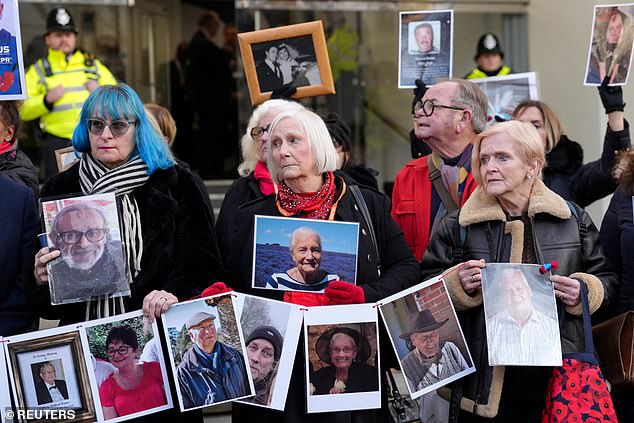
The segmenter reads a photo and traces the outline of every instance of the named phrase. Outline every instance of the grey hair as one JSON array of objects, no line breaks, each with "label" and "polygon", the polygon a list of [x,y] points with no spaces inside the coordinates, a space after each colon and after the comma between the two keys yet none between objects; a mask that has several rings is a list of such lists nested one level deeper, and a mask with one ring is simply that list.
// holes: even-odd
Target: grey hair
[{"label": "grey hair", "polygon": [[357,346],[355,339],[351,336],[345,333],[341,332],[336,332],[338,333],[333,334],[331,338],[330,337],[329,348],[332,348],[333,345],[336,340],[336,338],[341,338],[339,337],[344,336],[347,338],[351,339],[354,347],[358,347]]},{"label": "grey hair", "polygon": [[57,234],[57,226],[59,222],[65,215],[69,213],[78,211],[91,210],[97,212],[101,217],[103,221],[104,226],[107,226],[107,220],[105,215],[101,207],[96,204],[92,202],[81,202],[63,208],[57,215],[53,221],[51,226],[52,230]]},{"label": "grey hair", "polygon": [[253,139],[250,134],[252,129],[258,126],[262,118],[271,110],[279,109],[280,113],[289,110],[299,110],[304,109],[303,105],[297,102],[281,99],[272,99],[266,101],[254,109],[247,126],[246,133],[242,136],[241,141],[242,156],[243,160],[238,167],[238,171],[241,176],[245,176],[254,170],[259,160],[260,153],[258,141]]},{"label": "grey hair", "polygon": [[477,135],[487,128],[487,120],[488,100],[486,95],[482,89],[475,83],[462,79],[457,78],[455,79],[443,79],[438,82],[451,82],[458,85],[456,96],[453,100],[455,105],[464,107],[472,111],[472,115],[471,124],[472,128]]},{"label": "grey hair", "polygon": [[318,242],[320,249],[322,248],[321,238],[320,234],[311,228],[309,227],[299,227],[293,231],[290,237],[289,250],[292,256],[295,244],[295,236],[299,233],[305,233],[310,234],[315,236]]},{"label": "grey hair", "polygon": [[[322,174],[326,172],[337,170],[337,153],[327,128],[321,117],[315,113],[305,108],[304,109],[287,111],[279,114],[273,121],[270,128],[270,135],[274,132],[277,125],[280,121],[286,118],[292,118],[297,122],[306,136],[315,162],[316,169],[318,174]],[[273,159],[271,140],[271,135],[267,140],[267,161],[268,167],[272,180],[276,183],[280,181],[278,176],[279,170]]]}]

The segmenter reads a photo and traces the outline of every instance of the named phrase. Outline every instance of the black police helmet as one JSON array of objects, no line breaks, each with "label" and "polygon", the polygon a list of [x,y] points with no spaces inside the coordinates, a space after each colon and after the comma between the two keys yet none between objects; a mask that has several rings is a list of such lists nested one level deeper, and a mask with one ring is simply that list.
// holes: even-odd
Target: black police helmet
[{"label": "black police helmet", "polygon": [[501,58],[504,59],[504,54],[500,46],[499,40],[495,34],[489,32],[482,35],[479,39],[477,45],[477,50],[475,60],[477,60],[480,55],[490,53],[495,53],[500,54]]},{"label": "black police helmet", "polygon": [[76,35],[78,32],[75,26],[74,21],[72,17],[67,9],[63,7],[58,7],[51,10],[48,15],[47,18],[46,34],[53,32],[74,32]]}]

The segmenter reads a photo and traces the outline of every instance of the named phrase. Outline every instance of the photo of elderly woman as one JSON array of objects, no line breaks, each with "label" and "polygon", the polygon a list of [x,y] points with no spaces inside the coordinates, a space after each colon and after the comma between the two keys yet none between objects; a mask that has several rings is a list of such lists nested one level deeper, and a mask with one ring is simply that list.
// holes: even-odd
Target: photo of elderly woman
[{"label": "photo of elderly woman", "polygon": [[256,232],[254,250],[254,288],[322,292],[331,281],[339,280],[355,284],[356,276],[358,229],[358,224],[351,223],[291,218],[256,216]]},{"label": "photo of elderly woman", "polygon": [[378,373],[375,365],[376,355],[376,339],[375,326],[374,322],[349,324],[340,326],[320,325],[309,327],[309,338],[316,338],[314,350],[319,360],[311,361],[314,369],[310,379],[312,395],[341,394],[374,391],[378,390]]},{"label": "photo of elderly woman", "polygon": [[622,85],[626,83],[629,74],[634,33],[634,26],[632,22],[632,15],[634,11],[634,5],[629,4],[614,6],[595,6],[594,11],[593,27],[585,81],[585,85],[600,85],[606,77],[609,85]]},{"label": "photo of elderly woman", "polygon": [[93,364],[96,375],[109,363],[110,374],[101,381],[96,381],[104,419],[108,420],[123,417],[129,418],[141,416],[169,408],[171,401],[163,360],[155,361],[141,362],[139,358],[145,347],[153,345],[152,340],[158,336],[156,323],[149,325],[139,312],[121,316],[94,321],[98,324],[86,328],[91,353],[94,358]]}]

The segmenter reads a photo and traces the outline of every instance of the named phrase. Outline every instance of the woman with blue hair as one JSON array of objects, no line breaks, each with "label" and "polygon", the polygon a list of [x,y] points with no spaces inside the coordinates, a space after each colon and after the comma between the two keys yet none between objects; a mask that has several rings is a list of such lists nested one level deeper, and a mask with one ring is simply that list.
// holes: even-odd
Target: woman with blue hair
[{"label": "woman with blue hair", "polygon": [[35,281],[31,297],[42,318],[62,319],[62,324],[103,317],[142,308],[147,316],[157,317],[174,303],[197,295],[212,282],[220,279],[222,268],[214,232],[213,219],[192,174],[177,165],[164,138],[149,121],[139,96],[126,84],[100,86],[88,98],[83,107],[72,140],[79,161],[67,170],[50,178],[42,188],[41,197],[62,197],[77,193],[90,194],[115,192],[122,222],[122,237],[128,266],[131,295],[127,297],[94,298],[86,302],[52,307],[50,303],[46,263],[59,257],[59,251],[42,248],[35,256]]}]

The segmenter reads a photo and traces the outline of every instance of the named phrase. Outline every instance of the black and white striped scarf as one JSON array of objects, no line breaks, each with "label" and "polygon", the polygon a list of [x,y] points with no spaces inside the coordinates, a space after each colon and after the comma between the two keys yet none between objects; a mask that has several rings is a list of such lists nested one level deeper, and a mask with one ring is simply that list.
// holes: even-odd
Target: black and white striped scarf
[{"label": "black and white striped scarf", "polygon": [[[124,239],[124,247],[129,269],[128,278],[130,284],[141,270],[141,260],[143,252],[143,242],[140,217],[136,200],[131,194],[134,189],[145,184],[149,177],[147,164],[137,155],[124,164],[114,169],[109,169],[92,157],[89,151],[81,156],[79,171],[79,176],[81,189],[84,194],[114,193],[120,201],[122,216],[122,232]],[[92,308],[95,312],[89,312],[91,319],[100,315],[111,315],[109,304],[106,300],[105,304],[95,303]],[[117,307],[113,304],[113,314],[117,314]]]}]

